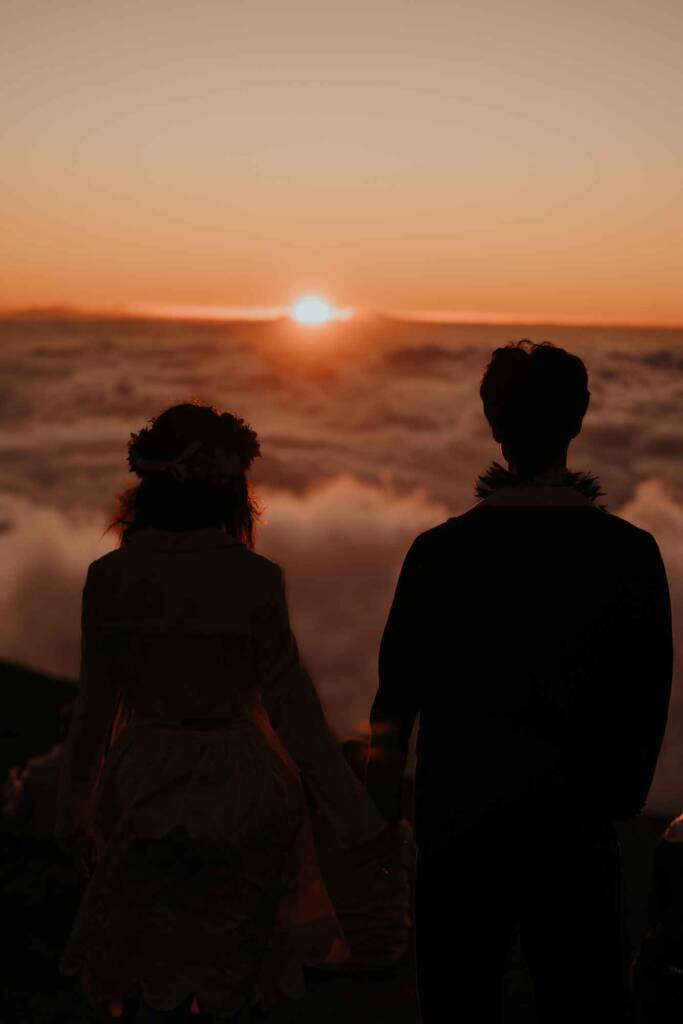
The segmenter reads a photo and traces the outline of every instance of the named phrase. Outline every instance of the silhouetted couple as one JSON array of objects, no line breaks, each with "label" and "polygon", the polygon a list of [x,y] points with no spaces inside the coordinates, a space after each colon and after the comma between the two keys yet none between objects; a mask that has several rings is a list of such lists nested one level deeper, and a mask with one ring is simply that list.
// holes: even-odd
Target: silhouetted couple
[{"label": "silhouetted couple", "polygon": [[120,497],[120,547],[90,564],[83,593],[81,682],[64,756],[56,832],[89,879],[61,964],[62,973],[79,973],[87,999],[145,1020],[187,1019],[191,1008],[224,1020],[247,1021],[252,1006],[268,1007],[278,995],[302,992],[303,965],[343,963],[350,952],[318,867],[307,797],[312,798],[365,873],[383,872],[400,842],[401,792],[410,735],[419,715],[415,804],[417,972],[422,1020],[496,1021],[499,1013],[502,964],[512,932],[519,925],[534,977],[540,1019],[620,1021],[625,1002],[619,851],[611,820],[637,814],[646,799],[664,729],[671,681],[672,643],[667,582],[653,536],[600,509],[596,479],[566,470],[567,445],[580,429],[589,396],[584,363],[557,347],[524,342],[496,350],[481,383],[484,410],[510,468],[494,465],[479,481],[477,506],[416,538],[405,560],[381,645],[366,792],[330,731],[290,627],[281,570],[253,550],[254,505],[246,472],[260,450],[256,435],[242,420],[199,403],[171,407],[129,440],[129,466],[141,479]]}]

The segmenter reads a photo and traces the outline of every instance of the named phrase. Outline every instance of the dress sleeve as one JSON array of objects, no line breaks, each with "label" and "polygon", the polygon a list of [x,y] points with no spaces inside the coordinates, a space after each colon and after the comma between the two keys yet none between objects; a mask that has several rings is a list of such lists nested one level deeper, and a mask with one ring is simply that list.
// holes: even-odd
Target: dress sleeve
[{"label": "dress sleeve", "polygon": [[341,844],[349,848],[369,841],[385,829],[386,824],[362,785],[345,760],[340,744],[329,728],[313,681],[300,659],[297,643],[290,624],[282,572],[277,566],[268,599],[255,615],[254,632],[262,701],[272,726],[286,750],[298,767],[313,797],[330,821]]},{"label": "dress sleeve", "polygon": [[402,788],[410,738],[419,710],[419,692],[421,672],[418,660],[424,653],[424,637],[420,635],[426,595],[422,586],[422,559],[419,542],[415,541],[405,557],[380,645],[378,670],[379,686],[371,710],[371,743],[367,774],[368,788],[378,807],[389,821],[396,822],[402,817]]},{"label": "dress sleeve", "polygon": [[118,697],[106,655],[95,572],[92,563],[88,569],[82,595],[81,622],[81,653],[78,690],[69,731],[65,742],[58,794],[55,833],[56,838],[63,838],[86,826],[91,801],[114,718]]}]

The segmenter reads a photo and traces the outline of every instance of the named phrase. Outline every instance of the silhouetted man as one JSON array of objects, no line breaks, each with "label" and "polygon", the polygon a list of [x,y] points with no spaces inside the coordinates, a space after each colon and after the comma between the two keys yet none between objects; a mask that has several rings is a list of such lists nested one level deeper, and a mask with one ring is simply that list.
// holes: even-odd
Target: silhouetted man
[{"label": "silhouetted man", "polygon": [[621,1021],[626,1006],[619,847],[611,821],[636,816],[646,801],[665,727],[672,675],[672,634],[667,579],[654,537],[595,504],[601,493],[596,478],[566,469],[567,445],[580,431],[589,400],[587,373],[582,360],[550,344],[524,341],[495,350],[480,385],[484,411],[509,468],[494,463],[477,483],[478,505],[417,537],[405,558],[380,648],[378,692],[371,711],[372,743],[367,784],[388,819],[400,818],[402,780],[411,730],[419,713],[414,813],[418,858],[416,886],[416,943],[419,998],[424,1024],[447,1020],[492,1021],[499,1019],[502,964],[513,930],[519,926],[533,978],[539,1019],[555,1024],[577,1020]]}]

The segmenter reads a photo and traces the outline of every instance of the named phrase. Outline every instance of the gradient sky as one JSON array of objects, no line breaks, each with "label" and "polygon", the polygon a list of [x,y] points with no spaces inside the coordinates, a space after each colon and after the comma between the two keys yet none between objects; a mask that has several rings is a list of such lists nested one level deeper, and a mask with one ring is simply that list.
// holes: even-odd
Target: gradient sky
[{"label": "gradient sky", "polygon": [[0,307],[63,303],[89,307],[149,305],[279,306],[303,292],[323,291],[339,304],[362,308],[545,316],[683,324],[683,60],[683,8],[678,0],[538,2],[534,0],[336,0],[162,0],[0,0]]}]

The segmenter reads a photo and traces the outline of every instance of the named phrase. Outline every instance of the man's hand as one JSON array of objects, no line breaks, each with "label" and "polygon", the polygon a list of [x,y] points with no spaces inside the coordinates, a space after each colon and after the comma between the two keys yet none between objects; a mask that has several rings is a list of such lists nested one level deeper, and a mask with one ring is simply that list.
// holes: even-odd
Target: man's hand
[{"label": "man's hand", "polygon": [[406,754],[405,750],[399,748],[399,744],[388,726],[383,723],[379,726],[373,726],[373,734],[366,774],[366,783],[369,793],[383,817],[390,823],[398,824],[403,816],[403,780],[405,768]]},{"label": "man's hand", "polygon": [[395,854],[398,849],[406,844],[412,844],[412,834],[409,825],[403,821],[397,824],[389,823],[384,830],[370,840],[354,847],[349,852],[350,857],[356,867],[363,867],[374,862],[379,863],[382,859]]},{"label": "man's hand", "polygon": [[82,828],[69,835],[57,840],[59,846],[71,859],[78,872],[85,880],[89,879],[95,869],[96,860],[93,840]]}]

